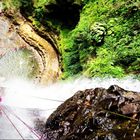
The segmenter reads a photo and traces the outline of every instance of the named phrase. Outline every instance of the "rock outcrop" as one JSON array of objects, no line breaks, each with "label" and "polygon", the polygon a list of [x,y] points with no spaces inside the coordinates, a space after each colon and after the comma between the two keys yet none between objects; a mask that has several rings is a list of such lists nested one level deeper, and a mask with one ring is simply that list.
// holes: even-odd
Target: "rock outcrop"
[{"label": "rock outcrop", "polygon": [[84,91],[79,91],[72,97],[59,106],[55,112],[49,117],[46,123],[46,129],[44,135],[44,139],[49,140],[136,140],[140,139],[140,130],[139,126],[140,112],[140,93],[125,90],[120,87],[116,85],[112,85],[107,89],[102,88],[88,89]]}]

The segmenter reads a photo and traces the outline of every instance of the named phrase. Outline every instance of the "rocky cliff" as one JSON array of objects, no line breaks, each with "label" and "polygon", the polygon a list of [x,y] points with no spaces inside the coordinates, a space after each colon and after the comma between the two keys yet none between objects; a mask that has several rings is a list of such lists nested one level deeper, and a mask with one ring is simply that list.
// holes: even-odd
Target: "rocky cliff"
[{"label": "rocky cliff", "polygon": [[[107,77],[111,76],[117,78],[124,77],[129,75],[133,75],[134,77],[139,78],[140,76],[140,37],[140,2],[137,0],[97,0],[99,1],[93,0],[36,0],[32,1],[26,0],[10,0],[8,1],[2,0],[5,8],[5,12],[9,13],[13,16],[18,18],[17,13],[19,13],[25,18],[34,26],[40,30],[43,25],[44,29],[56,35],[57,34],[58,38],[53,40],[48,36],[49,40],[57,45],[61,62],[62,78],[67,78],[72,77],[78,75],[83,75],[89,77]],[[45,36],[43,32],[40,32],[41,36]]]},{"label": "rocky cliff", "polygon": [[[31,77],[37,82],[41,83],[42,84],[48,84],[52,83],[58,79],[60,73],[59,62],[59,57],[56,43],[55,42],[54,36],[46,31],[43,31],[43,27],[38,30],[18,12],[16,14],[12,13],[10,13],[2,12],[0,16],[0,22],[1,26],[0,30],[2,34],[1,33],[0,40],[0,45],[1,43],[0,50],[1,50],[0,55],[1,59],[4,59],[8,54],[10,50],[12,54],[14,53],[16,54],[24,49],[25,49],[31,53],[31,55],[32,59],[36,61],[36,65],[35,66],[32,64],[32,60],[29,60],[29,61],[32,71],[31,75],[33,72],[34,76],[30,76]],[[19,67],[21,66],[17,66],[17,70]],[[13,61],[15,60],[10,60]]]}]

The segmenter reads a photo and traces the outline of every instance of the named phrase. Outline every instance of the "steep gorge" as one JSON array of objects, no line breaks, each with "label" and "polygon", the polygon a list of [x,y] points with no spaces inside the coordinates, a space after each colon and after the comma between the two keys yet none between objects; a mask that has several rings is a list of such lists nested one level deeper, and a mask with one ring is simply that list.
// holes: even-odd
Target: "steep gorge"
[{"label": "steep gorge", "polygon": [[[140,4],[138,0],[119,0],[119,2],[114,0],[98,0],[100,1],[92,0],[91,1],[85,0],[44,0],[45,4],[41,7],[35,7],[35,2],[40,4],[42,0],[35,1],[15,0],[19,2],[23,1],[28,4],[28,6],[22,5],[20,8],[14,11],[11,9],[5,14],[22,40],[26,44],[24,47],[31,51],[36,61],[37,61],[39,69],[34,80],[42,84],[48,84],[52,83],[58,79],[61,73],[59,65],[59,50],[61,54],[62,61],[61,65],[63,73],[62,77],[64,79],[78,75],[82,75],[90,77],[117,77],[121,78],[128,75],[134,74],[134,76],[138,78],[140,73],[140,49],[139,44],[140,34],[139,30]],[[55,112],[49,117],[46,123],[46,127],[44,133],[44,139],[48,140],[81,139],[89,140],[94,139],[120,139],[120,134],[122,139],[134,139],[135,137],[139,139],[139,113],[140,115],[139,93],[124,90],[120,87],[114,85],[107,89],[102,88],[88,89],[77,92],[74,96],[70,98],[57,108]],[[49,95],[59,96],[63,96],[60,89],[57,85],[52,92],[44,91]],[[60,41],[59,48],[57,48],[57,35],[47,31],[49,27],[55,28],[59,33]],[[76,8],[76,18],[72,21],[71,21],[74,16],[73,7]],[[86,82],[77,83],[85,88]],[[84,2],[85,6],[82,8],[78,2]],[[68,95],[69,87],[65,91],[64,95]],[[45,98],[46,103],[53,98]],[[36,67],[32,67],[32,71],[36,71]],[[92,83],[95,87],[97,79]],[[124,85],[128,83],[123,80]],[[43,107],[50,107],[50,104]],[[15,36],[14,40],[19,40]],[[74,82],[72,82],[73,88],[74,90]],[[105,79],[110,85],[111,83]],[[62,13],[65,13],[63,18]],[[39,96],[42,92],[40,90]],[[9,0],[10,1],[14,2],[14,0]],[[38,104],[42,102],[36,102]]]}]

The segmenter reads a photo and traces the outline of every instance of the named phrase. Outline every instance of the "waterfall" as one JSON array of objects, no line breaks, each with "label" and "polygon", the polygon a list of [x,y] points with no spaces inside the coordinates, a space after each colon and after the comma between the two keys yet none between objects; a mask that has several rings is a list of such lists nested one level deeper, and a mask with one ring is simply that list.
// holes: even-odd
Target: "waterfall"
[{"label": "waterfall", "polygon": [[[39,72],[39,65],[31,51],[27,48],[31,47],[27,43],[32,42],[32,47],[34,46],[38,49],[41,54],[38,53],[43,61],[42,62],[42,70],[40,75],[42,79],[41,81],[45,83],[48,77],[52,81],[59,76],[59,65],[58,58],[56,53],[50,44],[46,45],[47,41],[37,35],[30,25],[24,24],[19,28],[23,38],[26,38],[25,41],[15,32],[11,32],[14,28],[4,17],[0,17],[0,77],[0,85],[4,90],[2,94],[0,90],[0,95],[3,99],[1,104],[6,107],[13,111],[25,121],[29,125],[34,128],[35,124],[34,123],[36,119],[40,119],[45,121],[50,114],[62,103],[67,99],[73,95],[79,90],[83,90],[91,88],[102,87],[107,88],[111,85],[116,84],[124,89],[136,91],[140,91],[140,81],[135,79],[132,77],[127,77],[122,79],[110,78],[94,78],[90,79],[81,77],[70,81],[59,81],[55,83],[48,86],[42,86],[34,83],[33,80]],[[12,139],[10,138],[16,139],[19,137],[13,129],[7,122],[5,117],[1,113],[0,121],[3,125],[0,126],[0,139],[5,139],[3,138]],[[33,138],[29,131],[17,120],[11,115],[7,112],[13,121],[22,132],[26,138]],[[38,47],[34,45],[39,44]],[[45,57],[43,59],[42,53]],[[8,125],[10,127],[8,130]]]}]

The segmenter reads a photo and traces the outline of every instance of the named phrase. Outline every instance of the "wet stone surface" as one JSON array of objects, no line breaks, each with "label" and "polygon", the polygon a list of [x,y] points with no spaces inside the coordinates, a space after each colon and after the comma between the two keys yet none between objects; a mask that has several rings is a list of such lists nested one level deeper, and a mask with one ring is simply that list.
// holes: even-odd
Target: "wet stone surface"
[{"label": "wet stone surface", "polygon": [[72,97],[67,100],[57,108],[57,110],[51,114],[46,123],[46,128],[44,134],[44,139],[49,140],[119,140],[136,140],[140,139],[140,130],[139,126],[140,110],[140,94],[136,92],[127,91],[116,85],[112,85],[107,89],[101,88],[91,89],[87,89],[84,91],[79,91]]}]

